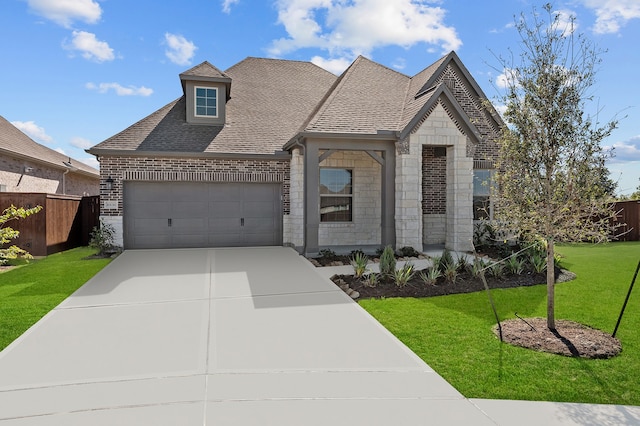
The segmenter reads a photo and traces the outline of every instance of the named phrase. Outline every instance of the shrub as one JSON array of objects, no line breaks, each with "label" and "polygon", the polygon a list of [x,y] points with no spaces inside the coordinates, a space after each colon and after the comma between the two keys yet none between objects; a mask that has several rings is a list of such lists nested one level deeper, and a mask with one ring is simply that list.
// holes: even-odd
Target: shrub
[{"label": "shrub", "polygon": [[403,265],[403,267],[398,269],[394,271],[394,276],[395,284],[399,287],[404,287],[408,282],[415,274],[414,265],[410,262],[408,262]]},{"label": "shrub", "polygon": [[115,243],[115,230],[113,226],[101,220],[99,226],[93,228],[93,230],[90,234],[91,238],[89,244],[90,247],[98,250],[98,254],[101,255],[114,251]]},{"label": "shrub", "polygon": [[367,269],[368,261],[368,257],[364,253],[360,252],[356,252],[356,254],[349,260],[354,269],[354,274],[356,278],[360,278],[366,273]]},{"label": "shrub", "polygon": [[442,275],[437,267],[431,267],[427,269],[419,272],[419,277],[422,282],[426,285],[435,285],[437,281]]},{"label": "shrub", "polygon": [[357,255],[359,255],[366,256],[366,255],[363,251],[359,249],[355,249],[350,252],[350,257],[353,258]]},{"label": "shrub", "polygon": [[333,261],[337,259],[337,255],[333,250],[329,249],[321,249],[319,252],[319,257],[327,261]]},{"label": "shrub", "polygon": [[28,259],[33,257],[28,252],[14,245],[6,248],[2,248],[3,246],[19,236],[19,232],[5,225],[8,222],[14,220],[23,219],[31,215],[39,212],[42,208],[42,206],[37,206],[29,209],[19,208],[12,205],[0,213],[0,265],[4,264],[10,259],[15,259],[19,257],[27,258]]},{"label": "shrub", "polygon": [[487,267],[487,263],[481,259],[479,258],[474,258],[474,259],[473,263],[469,264],[468,269],[469,273],[475,278],[479,278],[481,275],[483,270]]},{"label": "shrub", "polygon": [[413,247],[408,246],[404,246],[406,247],[402,247],[399,251],[400,255],[404,257],[417,257],[421,254],[413,248]]},{"label": "shrub", "polygon": [[457,258],[456,265],[456,266],[459,272],[462,272],[466,271],[470,264],[469,263],[467,257],[463,254],[462,254]]},{"label": "shrub", "polygon": [[394,276],[395,269],[396,265],[395,253],[391,246],[386,246],[382,253],[380,257],[380,263],[379,265],[380,269],[380,273],[384,276],[390,277]]}]

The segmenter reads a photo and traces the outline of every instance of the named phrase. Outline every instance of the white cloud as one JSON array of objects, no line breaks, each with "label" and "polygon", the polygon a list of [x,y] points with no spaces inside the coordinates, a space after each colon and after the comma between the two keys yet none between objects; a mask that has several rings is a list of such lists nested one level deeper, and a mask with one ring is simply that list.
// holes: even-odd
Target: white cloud
[{"label": "white cloud", "polygon": [[509,87],[518,85],[517,76],[515,70],[509,68],[505,68],[501,74],[496,77],[495,83],[498,88],[504,89]]},{"label": "white cloud", "polygon": [[406,60],[403,58],[396,58],[392,65],[392,67],[398,70],[403,70],[406,66]]},{"label": "white cloud", "polygon": [[119,84],[114,82],[110,83],[101,83],[97,84],[90,82],[85,84],[86,89],[95,90],[101,93],[106,93],[112,89],[118,96],[149,96],[153,93],[152,89],[142,86],[138,87],[132,86],[125,87]]},{"label": "white cloud", "polygon": [[33,12],[57,23],[65,27],[69,28],[74,20],[79,20],[88,23],[96,23],[100,19],[102,12],[99,4],[92,0],[27,0],[29,7]]},{"label": "white cloud", "polygon": [[108,43],[97,39],[95,34],[83,31],[73,31],[71,43],[65,47],[70,50],[76,50],[82,52],[82,56],[86,59],[98,62],[110,61],[114,59],[115,57],[113,49],[109,47]]},{"label": "white cloud", "polygon": [[60,147],[58,147],[53,150],[61,154],[66,155],[67,155],[65,151]]},{"label": "white cloud", "polygon": [[562,9],[554,12],[558,17],[558,29],[566,35],[570,35],[576,31],[578,27],[578,22],[576,18],[576,13],[570,10]]},{"label": "white cloud", "polygon": [[99,163],[96,157],[85,157],[83,158],[77,158],[77,160],[96,169],[99,169]]},{"label": "white cloud", "polygon": [[239,3],[239,0],[223,0],[222,8],[223,12],[227,13],[228,15],[231,11],[231,6],[235,4]]},{"label": "white cloud", "polygon": [[399,45],[407,48],[419,43],[434,45],[446,52],[460,48],[462,43],[453,27],[445,25],[444,20],[446,13],[444,9],[428,4],[440,2],[422,0],[280,0],[276,4],[278,11],[278,22],[284,26],[290,37],[275,40],[269,50],[272,55],[279,56],[301,48],[320,48],[343,56],[347,53],[352,56],[360,54],[369,54],[373,49],[389,45]]},{"label": "white cloud", "polygon": [[311,60],[311,62],[320,67],[334,74],[339,75],[350,65],[352,61],[350,59],[346,58],[326,59],[319,56],[314,56]]},{"label": "white cloud", "polygon": [[39,126],[33,121],[25,121],[27,122],[19,121],[13,121],[10,123],[34,140],[39,142],[43,142],[47,143],[53,141],[53,138],[47,134],[44,128]]},{"label": "white cloud", "polygon": [[633,19],[640,19],[640,2],[637,0],[582,0],[587,8],[593,9],[597,18],[593,29],[595,33],[599,34],[616,33],[629,21]]},{"label": "white cloud", "polygon": [[84,138],[80,137],[74,137],[73,139],[72,137],[70,144],[75,147],[81,149],[87,149],[94,145],[92,142]]},{"label": "white cloud", "polygon": [[625,141],[616,142],[611,146],[604,147],[607,149],[613,148],[615,156],[609,161],[615,163],[636,162],[640,162],[640,135],[631,138]]},{"label": "white cloud", "polygon": [[189,65],[194,55],[197,48],[193,42],[189,41],[184,36],[169,33],[165,33],[165,42],[169,48],[165,52],[168,59],[172,62],[178,65]]}]

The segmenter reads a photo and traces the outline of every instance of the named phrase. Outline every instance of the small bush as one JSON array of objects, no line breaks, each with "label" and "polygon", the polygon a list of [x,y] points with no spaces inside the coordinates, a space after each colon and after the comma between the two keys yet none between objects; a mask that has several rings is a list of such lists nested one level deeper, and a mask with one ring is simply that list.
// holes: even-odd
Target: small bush
[{"label": "small bush", "polygon": [[363,251],[359,249],[356,249],[351,251],[349,256],[350,258],[354,258],[357,255],[366,256],[366,255]]},{"label": "small bush", "polygon": [[546,257],[536,253],[529,256],[529,263],[531,266],[533,272],[538,273],[544,273],[546,269]]},{"label": "small bush", "polygon": [[437,267],[431,267],[427,269],[419,272],[419,277],[422,282],[426,285],[435,285],[437,281],[442,275]]},{"label": "small bush", "polygon": [[395,284],[399,287],[404,287],[413,276],[414,276],[415,272],[414,265],[410,262],[408,262],[403,265],[403,267],[399,269],[394,271],[394,278]]},{"label": "small bush", "polygon": [[475,278],[479,278],[481,275],[483,270],[487,267],[487,263],[481,259],[477,258],[475,258],[473,262],[474,263],[469,264],[468,269],[469,273]]},{"label": "small bush", "polygon": [[319,257],[327,261],[333,261],[337,259],[337,255],[333,250],[329,249],[321,249],[319,252]]},{"label": "small bush", "polygon": [[98,255],[103,255],[115,251],[115,228],[111,225],[101,220],[99,226],[93,228],[93,230],[90,234],[91,238],[89,244],[90,247],[98,250]]},{"label": "small bush", "polygon": [[417,257],[421,254],[413,248],[413,247],[408,246],[404,246],[406,247],[402,247],[399,251],[399,254],[404,257]]},{"label": "small bush", "polygon": [[366,273],[367,269],[368,262],[368,258],[365,254],[361,252],[357,252],[350,260],[350,262],[354,269],[354,274],[356,278],[360,278]]},{"label": "small bush", "polygon": [[470,265],[470,264],[467,258],[464,254],[462,254],[457,258],[456,265],[456,266],[459,272],[463,272],[467,270]]},{"label": "small bush", "polygon": [[380,268],[380,272],[383,276],[392,277],[394,276],[396,264],[395,254],[393,248],[390,246],[386,246],[382,253],[380,257],[380,262],[379,266]]}]

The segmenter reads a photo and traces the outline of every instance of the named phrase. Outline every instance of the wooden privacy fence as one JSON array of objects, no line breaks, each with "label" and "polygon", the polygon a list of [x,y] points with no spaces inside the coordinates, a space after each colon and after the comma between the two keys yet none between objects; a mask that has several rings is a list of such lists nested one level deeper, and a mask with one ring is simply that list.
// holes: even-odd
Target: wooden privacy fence
[{"label": "wooden privacy fence", "polygon": [[640,241],[640,200],[629,200],[631,201],[615,202],[615,210],[617,213],[615,220],[615,224],[623,224],[616,230],[616,234],[623,234],[617,239],[621,241]]},{"label": "wooden privacy fence", "polygon": [[35,256],[43,256],[81,246],[88,245],[93,227],[99,224],[99,196],[83,197],[57,194],[35,193],[6,193],[0,193],[0,212],[11,205],[28,208],[40,205],[44,208],[38,213],[27,218],[10,222],[6,225],[21,232],[19,237],[10,244],[14,244]]}]

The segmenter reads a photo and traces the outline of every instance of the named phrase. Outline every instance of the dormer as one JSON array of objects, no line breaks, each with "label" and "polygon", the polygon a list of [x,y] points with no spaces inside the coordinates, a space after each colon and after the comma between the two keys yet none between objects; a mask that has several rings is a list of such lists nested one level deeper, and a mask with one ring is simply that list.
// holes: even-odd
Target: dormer
[{"label": "dormer", "polygon": [[186,101],[186,121],[191,124],[214,125],[225,125],[226,103],[230,98],[231,78],[211,64],[206,61],[180,74],[181,83]]}]

